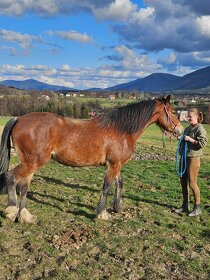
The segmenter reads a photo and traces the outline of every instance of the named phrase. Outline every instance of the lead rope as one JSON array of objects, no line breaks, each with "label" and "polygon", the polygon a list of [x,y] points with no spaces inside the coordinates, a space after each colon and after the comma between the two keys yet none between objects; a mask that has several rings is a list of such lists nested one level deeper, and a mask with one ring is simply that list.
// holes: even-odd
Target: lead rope
[{"label": "lead rope", "polygon": [[180,178],[181,177],[182,177],[185,172],[186,172],[187,164],[187,154],[188,146],[186,140],[184,144],[184,149],[181,154],[180,157],[180,162],[179,159],[179,152],[181,143],[185,135],[186,134],[183,134],[180,139],[178,143],[176,154],[176,171]]},{"label": "lead rope", "polygon": [[163,147],[164,150],[166,147],[166,133],[163,129],[162,133],[162,137]]}]

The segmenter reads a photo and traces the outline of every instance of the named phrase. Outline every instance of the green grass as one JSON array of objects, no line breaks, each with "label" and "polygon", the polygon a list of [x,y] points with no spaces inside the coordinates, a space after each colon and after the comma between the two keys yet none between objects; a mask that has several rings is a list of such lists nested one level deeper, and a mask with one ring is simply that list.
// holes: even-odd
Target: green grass
[{"label": "green grass", "polygon": [[[210,161],[209,157],[210,149],[208,144],[203,158],[199,178],[202,200],[202,216],[190,218],[183,214],[177,215],[171,212],[171,208],[180,206],[182,200],[179,180],[175,172],[174,154],[176,149],[177,141],[166,139],[166,148],[162,149],[162,137],[158,128],[153,125],[147,129],[138,142],[134,154],[134,159],[127,163],[122,170],[124,178],[124,189],[123,198],[125,210],[122,214],[111,213],[111,217],[107,222],[95,218],[94,209],[98,202],[104,177],[105,167],[96,167],[75,168],[64,166],[51,162],[39,170],[35,175],[28,194],[28,210],[39,218],[40,222],[35,226],[6,223],[3,214],[7,199],[6,195],[0,195],[0,252],[1,256],[0,269],[0,279],[60,279],[64,280],[69,279],[149,279],[210,279],[210,231],[210,209],[209,198],[210,188],[209,179]],[[108,200],[108,208],[110,212],[114,190],[112,187]],[[15,164],[18,160],[13,156],[11,164]],[[145,158],[149,154],[148,160],[139,160],[142,156]],[[191,196],[191,208],[194,200]],[[209,133],[209,126],[205,126]],[[167,160],[160,160],[165,156]],[[154,158],[158,154],[158,159]]]},{"label": "green grass", "polygon": [[97,102],[99,101],[100,106],[103,108],[108,108],[119,107],[125,105],[129,104],[127,103],[135,102],[135,100],[126,98],[119,99],[113,100],[111,100],[107,98],[103,98],[85,97],[73,97],[72,100],[80,103]]},{"label": "green grass", "polygon": [[1,115],[0,120],[0,126],[4,126],[10,118],[8,117],[2,117]]}]

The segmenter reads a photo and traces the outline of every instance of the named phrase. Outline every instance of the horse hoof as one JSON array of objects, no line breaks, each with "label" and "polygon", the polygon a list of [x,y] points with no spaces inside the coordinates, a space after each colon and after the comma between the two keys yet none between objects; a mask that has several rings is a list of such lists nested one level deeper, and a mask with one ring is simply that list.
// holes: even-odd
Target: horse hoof
[{"label": "horse hoof", "polygon": [[109,213],[105,210],[103,211],[96,216],[100,219],[107,220],[110,218],[110,214],[107,214]]},{"label": "horse hoof", "polygon": [[8,206],[4,211],[4,216],[5,214],[6,219],[12,222],[14,222],[17,216],[19,209],[17,206]]},{"label": "horse hoof", "polygon": [[113,211],[117,213],[121,213],[124,212],[124,207],[122,206],[114,206],[113,209]]},{"label": "horse hoof", "polygon": [[18,219],[21,224],[37,224],[38,222],[38,220],[36,216],[30,214],[28,210],[25,208],[24,208],[20,211]]}]

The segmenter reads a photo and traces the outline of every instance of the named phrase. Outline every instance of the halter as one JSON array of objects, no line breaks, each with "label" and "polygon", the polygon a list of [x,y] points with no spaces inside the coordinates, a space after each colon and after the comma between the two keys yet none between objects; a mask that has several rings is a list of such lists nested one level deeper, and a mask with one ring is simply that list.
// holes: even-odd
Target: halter
[{"label": "halter", "polygon": [[173,136],[173,134],[177,125],[173,120],[170,115],[165,105],[164,104],[164,109],[166,113],[167,117],[167,122],[169,122],[169,120],[173,123],[174,127],[171,134],[166,131],[166,129],[162,132],[164,132],[164,134],[170,135],[170,141]]}]

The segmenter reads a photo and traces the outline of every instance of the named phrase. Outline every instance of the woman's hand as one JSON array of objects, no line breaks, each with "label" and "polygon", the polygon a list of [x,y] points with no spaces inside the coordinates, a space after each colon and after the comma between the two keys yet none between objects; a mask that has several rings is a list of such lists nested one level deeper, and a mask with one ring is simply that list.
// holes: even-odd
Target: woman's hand
[{"label": "woman's hand", "polygon": [[197,143],[196,142],[196,140],[192,138],[191,137],[186,135],[184,138],[185,141],[190,142],[193,144]]}]

